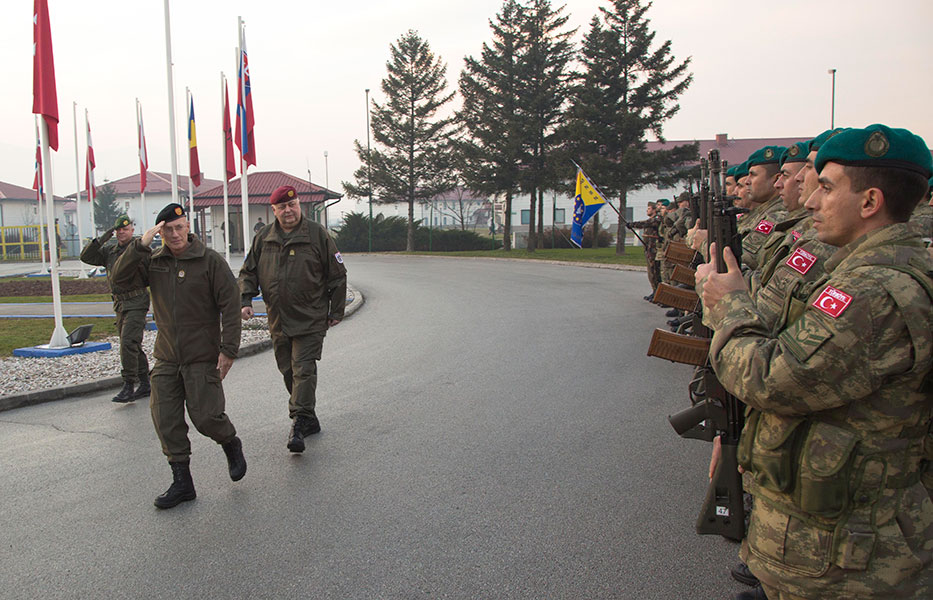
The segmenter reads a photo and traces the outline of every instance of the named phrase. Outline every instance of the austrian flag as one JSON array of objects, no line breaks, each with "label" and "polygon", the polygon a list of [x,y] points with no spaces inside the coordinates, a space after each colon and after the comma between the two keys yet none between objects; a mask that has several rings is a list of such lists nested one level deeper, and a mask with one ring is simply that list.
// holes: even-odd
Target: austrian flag
[{"label": "austrian flag", "polygon": [[852,301],[851,296],[831,286],[827,285],[826,287],[812,304],[817,309],[834,318],[839,317]]}]

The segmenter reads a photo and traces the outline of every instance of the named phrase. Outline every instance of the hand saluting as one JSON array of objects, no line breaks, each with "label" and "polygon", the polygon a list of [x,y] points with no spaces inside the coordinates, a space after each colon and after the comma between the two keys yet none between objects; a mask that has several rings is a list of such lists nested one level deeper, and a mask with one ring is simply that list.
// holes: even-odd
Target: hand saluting
[{"label": "hand saluting", "polygon": [[141,242],[143,245],[148,247],[152,242],[156,234],[161,234],[162,228],[165,222],[161,221],[154,226],[146,231],[141,238]]}]

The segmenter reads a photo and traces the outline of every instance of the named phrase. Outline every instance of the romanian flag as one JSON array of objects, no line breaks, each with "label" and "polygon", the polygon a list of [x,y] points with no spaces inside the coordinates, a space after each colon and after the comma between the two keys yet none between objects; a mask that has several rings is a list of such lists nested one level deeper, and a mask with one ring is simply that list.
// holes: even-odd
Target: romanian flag
[{"label": "romanian flag", "polygon": [[584,224],[606,204],[605,199],[585,175],[582,170],[578,168],[576,182],[575,203],[571,231],[571,242],[578,247],[582,247]]},{"label": "romanian flag", "polygon": [[43,116],[48,128],[48,145],[53,150],[58,150],[58,124],[59,120],[50,24],[47,0],[35,0],[33,21],[34,29],[34,41],[33,52],[34,56],[33,89],[34,100],[32,112]]},{"label": "romanian flag", "polygon": [[189,164],[189,176],[192,182],[195,187],[199,186],[201,182],[201,176],[198,157],[195,118],[193,103],[193,94],[190,100],[190,105],[188,121]]},{"label": "romanian flag", "polygon": [[229,113],[229,97],[226,82],[225,80],[224,85],[223,126],[225,153],[225,176],[228,181],[236,175],[235,156],[233,148],[232,132]]},{"label": "romanian flag", "polygon": [[240,30],[240,54],[238,68],[238,100],[236,122],[235,143],[240,150],[241,154],[247,165],[256,165],[256,158],[254,142],[254,118],[251,94],[251,84],[245,38],[245,32]]}]

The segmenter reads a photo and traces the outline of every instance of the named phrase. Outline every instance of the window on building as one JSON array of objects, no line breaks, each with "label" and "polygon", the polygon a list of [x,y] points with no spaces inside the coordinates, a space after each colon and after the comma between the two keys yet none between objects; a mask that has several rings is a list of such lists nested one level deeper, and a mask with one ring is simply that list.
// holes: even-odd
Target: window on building
[{"label": "window on building", "polygon": [[554,218],[555,224],[565,224],[565,208],[557,208],[554,213]]},{"label": "window on building", "polygon": [[522,225],[526,225],[530,224],[530,209],[522,209],[521,212],[521,223]]}]

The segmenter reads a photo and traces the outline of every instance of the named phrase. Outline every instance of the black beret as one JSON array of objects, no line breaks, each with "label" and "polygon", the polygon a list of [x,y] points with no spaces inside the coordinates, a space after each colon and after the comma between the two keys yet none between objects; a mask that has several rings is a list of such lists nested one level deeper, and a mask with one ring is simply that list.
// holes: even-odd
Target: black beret
[{"label": "black beret", "polygon": [[185,212],[184,208],[179,204],[175,203],[171,203],[163,208],[158,214],[156,218],[156,223],[163,222],[168,223],[184,216]]}]

